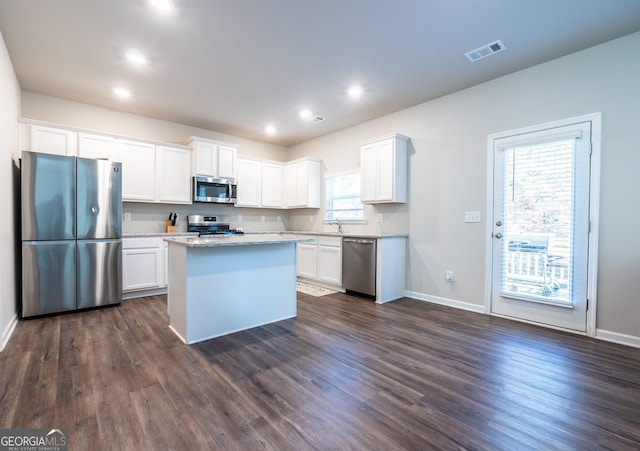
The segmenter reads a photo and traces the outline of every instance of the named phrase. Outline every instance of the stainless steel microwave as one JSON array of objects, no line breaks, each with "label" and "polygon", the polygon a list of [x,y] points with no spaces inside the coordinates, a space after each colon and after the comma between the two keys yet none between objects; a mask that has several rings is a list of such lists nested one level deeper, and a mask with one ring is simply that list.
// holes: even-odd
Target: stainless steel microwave
[{"label": "stainless steel microwave", "polygon": [[236,204],[237,199],[237,187],[234,179],[199,176],[193,176],[193,202],[226,203]]}]

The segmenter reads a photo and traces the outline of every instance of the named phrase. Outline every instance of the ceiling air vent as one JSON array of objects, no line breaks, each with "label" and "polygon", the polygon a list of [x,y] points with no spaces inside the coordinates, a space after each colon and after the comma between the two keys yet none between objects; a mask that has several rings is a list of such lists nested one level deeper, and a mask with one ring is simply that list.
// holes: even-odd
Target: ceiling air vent
[{"label": "ceiling air vent", "polygon": [[465,56],[472,62],[482,59],[488,56],[492,55],[505,49],[504,44],[499,40],[483,46],[474,50],[465,53]]}]

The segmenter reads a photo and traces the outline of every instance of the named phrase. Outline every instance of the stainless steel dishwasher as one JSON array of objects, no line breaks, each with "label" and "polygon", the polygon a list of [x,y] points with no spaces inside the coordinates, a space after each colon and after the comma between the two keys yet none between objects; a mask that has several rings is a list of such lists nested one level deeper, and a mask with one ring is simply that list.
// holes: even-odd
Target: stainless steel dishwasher
[{"label": "stainless steel dishwasher", "polygon": [[342,273],[343,287],[347,290],[372,296],[376,296],[376,240],[368,238],[345,238],[343,240],[343,252]]}]

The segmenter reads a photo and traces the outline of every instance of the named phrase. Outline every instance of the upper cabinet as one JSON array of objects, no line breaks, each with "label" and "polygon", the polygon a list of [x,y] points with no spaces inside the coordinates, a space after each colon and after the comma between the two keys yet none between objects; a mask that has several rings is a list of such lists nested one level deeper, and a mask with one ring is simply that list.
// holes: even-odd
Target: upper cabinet
[{"label": "upper cabinet", "polygon": [[188,144],[193,148],[193,175],[198,175],[212,177],[237,178],[237,146],[230,144],[215,141],[197,137],[192,137]]},{"label": "upper cabinet", "polygon": [[122,163],[123,182],[122,189],[122,197],[124,201],[136,201],[158,203],[191,204],[191,150],[185,148],[159,145],[143,142],[127,140],[118,140],[118,149],[119,159]]},{"label": "upper cabinet", "polygon": [[319,160],[311,159],[306,159],[288,163],[285,167],[286,195],[286,208],[320,208],[321,200],[321,169]]},{"label": "upper cabinet", "polygon": [[78,149],[77,156],[85,158],[115,160],[116,158],[116,140],[110,136],[92,134],[80,132],[78,135]]},{"label": "upper cabinet", "polygon": [[172,203],[191,204],[191,157],[192,151],[188,149],[168,146],[156,146],[157,169],[158,191],[158,202],[165,203]]},{"label": "upper cabinet", "polygon": [[33,124],[25,125],[23,135],[27,142],[22,144],[22,150],[59,155],[73,156],[77,156],[77,149],[78,137],[76,132],[68,130]]},{"label": "upper cabinet", "polygon": [[400,134],[393,134],[365,141],[360,143],[361,163],[361,202],[366,203],[407,203],[408,137]]},{"label": "upper cabinet", "polygon": [[261,169],[261,206],[267,208],[283,208],[283,166],[281,163],[269,162],[263,162]]},{"label": "upper cabinet", "polygon": [[237,158],[237,199],[236,206],[241,207],[261,207],[261,170],[262,164],[260,161],[248,158]]},{"label": "upper cabinet", "polygon": [[156,155],[156,145],[148,143],[128,140],[118,140],[118,161],[122,162],[122,197],[124,201],[132,201],[155,202],[157,198]]},{"label": "upper cabinet", "polygon": [[237,207],[283,208],[282,195],[282,190],[283,164],[278,162],[266,161],[249,157],[239,157],[237,160]]},{"label": "upper cabinet", "polygon": [[[122,163],[122,197],[124,201],[181,204],[191,204],[192,149],[184,146],[170,145],[117,137],[107,134],[89,133],[83,130],[25,122],[20,122],[20,146],[23,150],[96,159],[105,159]],[[235,172],[235,148],[228,148],[219,153],[216,147],[215,163],[229,173]]]}]

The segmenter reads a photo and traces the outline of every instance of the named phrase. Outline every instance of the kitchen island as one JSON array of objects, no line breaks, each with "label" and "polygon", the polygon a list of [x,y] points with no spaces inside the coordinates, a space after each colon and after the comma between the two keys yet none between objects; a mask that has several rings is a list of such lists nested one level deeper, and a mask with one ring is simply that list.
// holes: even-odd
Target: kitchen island
[{"label": "kitchen island", "polygon": [[227,235],[202,238],[196,237],[164,238],[168,243],[168,290],[167,303],[170,327],[185,343],[190,344],[297,316],[296,315],[296,243],[309,241],[308,237],[292,235],[266,234],[251,235]]}]

